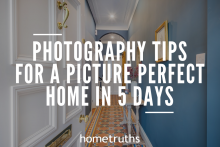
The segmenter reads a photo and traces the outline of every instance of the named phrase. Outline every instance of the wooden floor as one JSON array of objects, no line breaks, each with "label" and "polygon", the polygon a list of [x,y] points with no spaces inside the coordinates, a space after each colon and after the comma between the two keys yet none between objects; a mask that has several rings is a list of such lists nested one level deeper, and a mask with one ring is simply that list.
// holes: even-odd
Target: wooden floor
[{"label": "wooden floor", "polygon": [[[118,101],[118,100],[121,98],[116,95],[111,95],[110,107],[111,106],[115,106],[115,105],[119,106]],[[99,104],[99,106],[102,106],[102,99],[100,99]],[[105,99],[105,106],[107,106],[107,103]]]}]

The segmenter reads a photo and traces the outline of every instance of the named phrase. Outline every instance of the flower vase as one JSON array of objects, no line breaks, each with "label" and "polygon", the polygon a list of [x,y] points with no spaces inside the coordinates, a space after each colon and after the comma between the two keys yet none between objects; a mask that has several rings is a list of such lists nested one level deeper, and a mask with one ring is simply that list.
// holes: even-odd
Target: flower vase
[{"label": "flower vase", "polygon": [[132,81],[131,84],[131,95],[134,99],[134,86],[137,86],[137,82],[136,81]]}]

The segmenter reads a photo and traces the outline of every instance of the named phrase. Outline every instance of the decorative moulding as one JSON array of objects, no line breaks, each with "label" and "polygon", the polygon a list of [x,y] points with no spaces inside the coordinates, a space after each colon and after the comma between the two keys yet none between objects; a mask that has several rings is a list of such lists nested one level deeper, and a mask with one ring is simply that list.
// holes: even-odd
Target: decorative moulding
[{"label": "decorative moulding", "polygon": [[[31,56],[23,55],[18,55],[18,32],[17,27],[18,23],[17,22],[18,18],[17,13],[17,6],[18,0],[10,0],[10,39],[11,45],[10,43],[11,53],[11,64],[14,65],[17,63],[28,63],[33,64],[38,63],[43,65],[44,66],[48,67],[52,67],[52,64],[56,63],[55,60],[51,61],[43,61],[42,59],[38,58],[37,61],[33,61],[32,57]],[[56,34],[56,0],[49,0],[49,5],[48,10],[49,16],[48,14],[49,24],[49,34]],[[56,40],[56,36],[49,36],[49,40],[50,40],[53,42],[57,41]]]},{"label": "decorative moulding", "polygon": [[76,137],[71,140],[71,142],[66,146],[68,147],[72,147],[74,144],[75,143],[77,142],[77,147],[82,147],[82,144],[80,142],[80,134],[82,134],[82,132],[79,132],[76,136]]},{"label": "decorative moulding", "polygon": [[[11,89],[11,134],[11,147],[22,147],[33,146],[35,145],[44,139],[53,132],[57,129],[57,105],[53,106],[48,106],[49,108],[49,124],[43,128],[33,134],[25,139],[23,141],[19,142],[18,138],[19,133],[18,130],[18,121],[19,117],[18,113],[19,105],[19,97],[27,94],[31,94],[41,92],[46,90],[46,86],[55,86],[56,89],[57,85],[55,84],[45,83],[43,84],[34,84],[20,85],[12,86]],[[45,100],[46,102],[46,98],[45,96]]]},{"label": "decorative moulding", "polygon": [[[81,15],[82,14],[81,11],[81,2],[78,0],[73,0],[73,3],[77,10],[77,20],[76,18],[77,26],[77,40],[80,41],[81,41],[82,36],[82,32],[81,25],[82,24]],[[63,43],[63,68],[66,68],[66,64],[70,63],[66,61],[66,47]],[[66,41],[66,29],[63,29],[63,34],[62,38],[63,42]],[[63,20],[65,17],[65,11],[63,11]],[[75,63],[74,66],[77,67],[77,63]],[[78,63],[82,63],[80,62],[82,61],[78,62]],[[63,1],[64,3],[64,0]]]},{"label": "decorative moulding", "polygon": [[[66,104],[63,106],[63,124],[65,124],[77,115],[81,113],[82,111],[83,110],[81,105],[79,101],[79,106],[78,106],[71,111],[67,113],[66,110],[67,112],[67,107],[68,103],[64,103]],[[71,79],[70,81],[70,85],[71,84],[77,83],[77,79]],[[64,79],[63,84],[64,88],[67,89],[67,81],[65,80]],[[80,86],[80,84],[77,84],[77,86]],[[82,78],[80,81],[81,81],[80,83],[82,82]]]}]

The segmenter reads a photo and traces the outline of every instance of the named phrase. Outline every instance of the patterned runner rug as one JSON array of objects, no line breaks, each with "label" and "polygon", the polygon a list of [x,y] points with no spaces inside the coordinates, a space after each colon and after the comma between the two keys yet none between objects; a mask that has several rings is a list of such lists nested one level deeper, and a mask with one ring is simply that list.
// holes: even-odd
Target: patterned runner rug
[{"label": "patterned runner rug", "polygon": [[[116,136],[121,138],[120,141],[126,134],[127,136],[127,125],[120,125],[120,123],[123,119],[123,107],[119,106],[118,103],[119,97],[117,96],[111,96],[111,106],[99,106],[95,111],[92,117],[92,118],[88,124],[89,124],[87,128],[86,129],[86,137],[90,136],[91,137],[99,136],[102,137],[106,136],[109,137],[109,135],[114,136],[112,137]],[[117,138],[116,141],[112,143],[108,141],[107,143],[99,142],[101,141],[95,142],[87,143],[86,142],[85,147],[122,147],[124,143],[120,143]],[[135,125],[133,125],[132,128],[132,136],[135,136]],[[129,147],[133,147],[132,146],[136,147],[139,145],[129,145]],[[132,120],[135,121],[135,120],[132,116]]]}]

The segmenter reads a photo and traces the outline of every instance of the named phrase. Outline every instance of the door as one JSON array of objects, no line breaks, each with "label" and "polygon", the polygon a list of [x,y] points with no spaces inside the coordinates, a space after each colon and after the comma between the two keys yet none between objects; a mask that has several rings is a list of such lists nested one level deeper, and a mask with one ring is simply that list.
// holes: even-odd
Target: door
[{"label": "door", "polygon": [[[114,64],[117,64],[122,65],[122,56],[120,56],[120,61],[117,61],[117,56],[114,56],[114,61],[110,61],[112,60],[110,59],[107,61],[103,61],[103,66],[105,63],[106,67],[106,77],[109,73],[110,74],[111,80],[109,83],[104,83],[103,81],[103,86],[105,86],[106,91],[108,90],[107,87],[108,86],[112,87],[111,88],[111,95],[118,95],[118,87],[122,85],[119,83],[114,83],[113,79],[114,80],[113,74],[114,72]],[[109,69],[107,68],[109,63],[110,65],[111,63],[111,69]],[[105,56],[102,58],[105,59]],[[104,73],[103,74],[104,76]]]},{"label": "door", "polygon": [[[84,10],[85,0],[65,0],[66,4],[65,5],[69,11],[69,16],[66,22],[67,28],[58,29],[57,22],[63,22],[66,17],[66,11],[63,7],[60,11],[57,6],[57,0],[10,0],[10,27],[11,35],[10,39],[11,47],[11,52],[5,50],[5,52],[11,56],[11,65],[5,65],[7,71],[11,71],[4,80],[7,81],[7,85],[1,82],[1,86],[5,85],[7,94],[10,98],[10,106],[9,108],[5,106],[5,110],[10,109],[10,111],[5,111],[6,116],[12,116],[9,123],[3,127],[7,128],[11,128],[11,131],[4,132],[6,136],[10,136],[3,146],[18,147],[30,147],[34,146],[39,147],[43,147],[47,144],[60,133],[72,124],[71,131],[68,130],[68,134],[70,138],[63,146],[72,147],[85,146],[79,142],[79,138],[80,134],[85,135],[85,122],[79,123],[79,119],[80,115],[85,113],[84,107],[80,106],[67,106],[67,102],[64,106],[57,106],[57,101],[55,106],[46,106],[46,86],[64,86],[62,87],[72,86],[73,90],[77,86],[81,86],[84,84],[77,84],[77,76],[75,73],[71,78],[71,83],[67,84],[66,81],[66,64],[70,63],[75,65],[79,63],[84,65],[84,61],[76,62],[73,57],[73,44],[70,48],[70,61],[66,63],[65,48],[63,44],[63,57],[61,61],[43,61],[43,51],[40,51],[37,55],[37,60],[33,62],[33,41],[39,41],[43,46],[43,41],[62,41],[60,42],[69,41],[80,41],[85,38],[84,23]],[[33,65],[39,63],[43,65],[43,84],[32,82],[31,84],[27,84],[24,80],[24,67],[19,70],[23,73],[21,74],[19,84],[16,84],[15,75],[15,64],[20,63],[26,64],[30,63]],[[57,64],[59,73],[59,83],[49,83],[52,69],[52,64]],[[65,1],[61,0],[61,4]]]},{"label": "door", "polygon": [[124,65],[126,62],[126,52],[125,50],[122,54],[122,78],[123,76],[122,81],[122,86],[126,86],[126,84],[124,82]]},{"label": "door", "polygon": [[[100,75],[96,75],[95,72],[94,68],[92,68],[92,81],[91,85],[93,85],[91,87],[92,91],[91,89],[92,93],[92,108],[91,106],[92,109],[97,107],[96,104],[96,86],[100,85],[97,83],[95,83],[95,77],[99,76]],[[99,61],[95,61],[95,52],[93,48],[92,52],[93,50],[92,54],[93,52],[92,61],[92,65],[97,64],[99,64]]]},{"label": "door", "polygon": [[[112,89],[112,93],[111,91],[112,95],[118,95],[119,91],[119,86],[123,85],[121,84],[123,83],[114,83],[116,84],[113,83]],[[119,64],[122,68],[122,56],[120,56],[120,61],[117,61],[117,57],[115,56],[113,63],[113,67],[114,65],[115,64]],[[120,75],[121,77],[122,80],[122,74]],[[113,68],[113,72],[114,74],[114,70]]]}]

